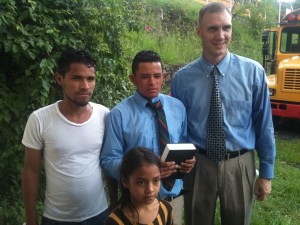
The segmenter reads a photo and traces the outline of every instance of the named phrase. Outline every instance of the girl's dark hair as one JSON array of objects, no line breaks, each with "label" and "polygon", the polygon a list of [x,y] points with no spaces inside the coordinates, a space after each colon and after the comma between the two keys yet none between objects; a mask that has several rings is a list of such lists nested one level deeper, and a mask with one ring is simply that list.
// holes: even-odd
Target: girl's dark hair
[{"label": "girl's dark hair", "polygon": [[121,210],[126,206],[130,209],[132,213],[137,212],[135,208],[131,203],[130,198],[130,193],[128,189],[124,187],[122,183],[122,179],[128,180],[130,175],[135,171],[141,167],[146,164],[156,165],[159,169],[160,167],[160,161],[156,155],[155,156],[154,152],[147,148],[143,147],[137,147],[128,151],[124,156],[122,162],[120,171],[121,181],[121,196],[119,202]]},{"label": "girl's dark hair", "polygon": [[64,51],[61,55],[58,60],[57,67],[58,65],[58,73],[59,73],[64,77],[67,72],[69,71],[71,64],[76,63],[80,63],[84,64],[89,67],[95,67],[96,63],[96,62],[88,52],[84,50],[80,49],[68,48],[68,49]]}]

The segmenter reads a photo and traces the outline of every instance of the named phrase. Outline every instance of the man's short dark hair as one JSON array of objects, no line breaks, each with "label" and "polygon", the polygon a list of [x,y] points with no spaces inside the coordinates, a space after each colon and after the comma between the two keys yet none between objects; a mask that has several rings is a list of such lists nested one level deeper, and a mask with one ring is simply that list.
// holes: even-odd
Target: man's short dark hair
[{"label": "man's short dark hair", "polygon": [[87,51],[80,49],[68,48],[67,50],[62,53],[58,60],[58,64],[57,62],[58,68],[58,73],[59,73],[63,76],[69,71],[70,67],[71,64],[76,63],[81,63],[86,65],[89,67],[94,67],[96,66],[96,62]]},{"label": "man's short dark hair", "polygon": [[163,67],[163,65],[160,57],[159,54],[151,50],[143,50],[139,52],[135,55],[135,56],[132,62],[132,74],[134,74],[135,75],[138,69],[139,63],[150,62],[160,62],[161,64],[162,69]]}]

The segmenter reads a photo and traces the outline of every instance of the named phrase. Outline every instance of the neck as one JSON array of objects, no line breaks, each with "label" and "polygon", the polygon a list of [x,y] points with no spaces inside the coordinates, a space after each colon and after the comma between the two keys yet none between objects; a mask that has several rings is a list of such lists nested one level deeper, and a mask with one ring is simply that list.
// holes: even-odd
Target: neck
[{"label": "neck", "polygon": [[155,198],[153,202],[149,204],[133,204],[136,210],[137,215],[138,219],[138,223],[145,224],[151,224],[151,223],[156,217],[158,213],[159,207],[159,202],[157,198]]},{"label": "neck", "polygon": [[215,66],[219,64],[225,57],[227,55],[228,51],[228,49],[226,53],[226,54],[222,55],[224,54],[221,55],[213,56],[209,54],[206,54],[204,50],[203,55],[203,56],[207,62]]},{"label": "neck", "polygon": [[69,120],[75,123],[81,124],[82,123],[86,122],[90,117],[92,113],[93,109],[90,104],[83,106],[76,105],[69,102],[63,100],[58,104],[60,112]]}]

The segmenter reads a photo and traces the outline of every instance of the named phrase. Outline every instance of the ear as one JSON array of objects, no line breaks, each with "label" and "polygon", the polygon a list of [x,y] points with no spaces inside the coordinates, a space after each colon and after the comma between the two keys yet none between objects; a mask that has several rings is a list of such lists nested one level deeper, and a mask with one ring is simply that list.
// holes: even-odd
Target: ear
[{"label": "ear", "polygon": [[58,85],[62,86],[62,83],[63,77],[60,73],[56,72],[55,75],[55,79]]},{"label": "ear", "polygon": [[128,182],[122,175],[121,180],[121,182],[124,187],[127,188],[128,188]]},{"label": "ear", "polygon": [[196,30],[199,38],[200,37],[202,40],[202,34],[201,29],[199,25],[197,25]]},{"label": "ear", "polygon": [[134,74],[130,74],[129,77],[130,81],[136,86],[136,76]]}]

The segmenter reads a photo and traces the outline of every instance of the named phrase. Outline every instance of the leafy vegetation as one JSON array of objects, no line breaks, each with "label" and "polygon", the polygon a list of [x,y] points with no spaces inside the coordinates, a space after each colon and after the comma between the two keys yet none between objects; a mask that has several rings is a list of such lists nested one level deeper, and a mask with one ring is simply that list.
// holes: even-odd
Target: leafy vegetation
[{"label": "leafy vegetation", "polygon": [[23,157],[24,147],[20,144],[25,124],[29,114],[35,109],[53,102],[60,98],[60,92],[55,85],[53,73],[56,66],[55,62],[61,51],[69,46],[87,49],[96,58],[98,67],[97,79],[99,84],[94,94],[94,99],[110,107],[130,93],[126,87],[127,71],[126,57],[122,43],[122,38],[128,30],[128,22],[131,17],[131,8],[121,0],[109,1],[102,0],[92,1],[85,0],[69,1],[60,0],[52,1],[47,0],[31,1],[7,1],[1,0],[0,11],[0,121],[0,135],[1,139],[0,146],[0,175],[1,179],[0,194],[1,198],[0,211],[1,224],[20,224],[24,219],[24,215],[20,191],[20,176],[23,164]]},{"label": "leafy vegetation", "polygon": [[[199,57],[201,53],[201,43],[196,33],[195,28],[198,11],[201,6],[199,2],[188,0],[115,0],[111,1],[101,0],[75,0],[71,1],[59,0],[54,1],[44,0],[31,1],[0,0],[0,134],[1,139],[0,146],[0,225],[18,225],[24,223],[24,211],[20,187],[20,176],[23,164],[23,154],[24,148],[21,144],[22,135],[28,115],[35,109],[53,102],[60,98],[60,92],[54,83],[53,74],[56,66],[55,62],[61,51],[69,46],[87,49],[97,60],[97,86],[92,100],[111,107],[132,93],[133,88],[127,77],[132,57],[141,49],[151,49],[157,51],[162,57],[165,64],[177,65],[185,64]],[[299,139],[287,140],[277,137],[277,145],[278,155],[276,167],[277,176],[275,180],[272,194],[266,202],[255,204],[253,215],[253,224],[295,224],[300,221],[299,214],[299,168]],[[275,26],[277,18],[276,13],[276,2],[272,0],[264,0],[259,3],[246,1],[250,4],[241,4],[234,7],[233,12],[233,37],[230,51],[249,57],[261,62],[261,33],[264,27]],[[42,211],[43,185],[38,208]],[[245,16],[245,11],[249,9],[252,13],[252,17]]]}]

